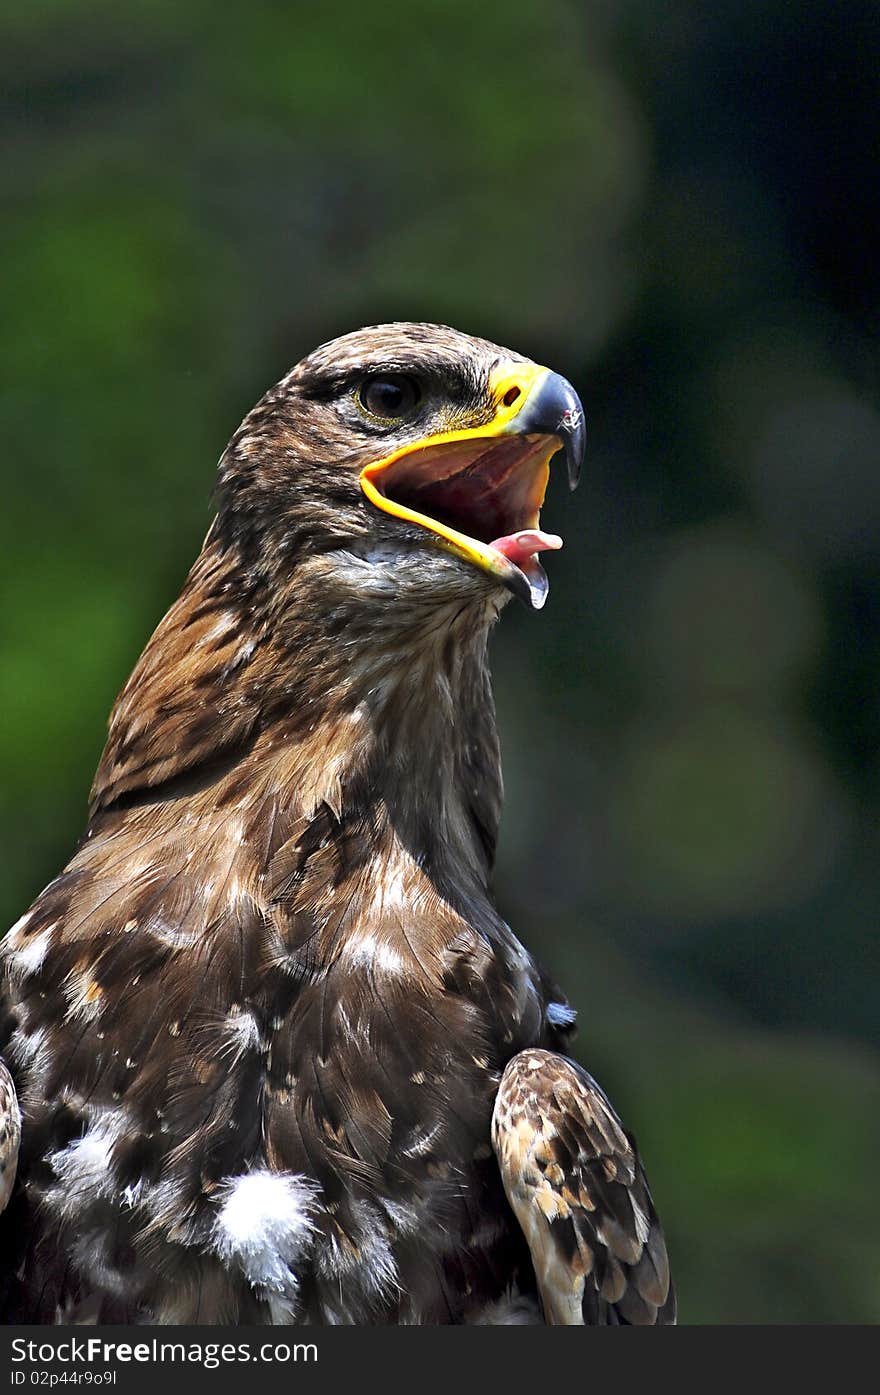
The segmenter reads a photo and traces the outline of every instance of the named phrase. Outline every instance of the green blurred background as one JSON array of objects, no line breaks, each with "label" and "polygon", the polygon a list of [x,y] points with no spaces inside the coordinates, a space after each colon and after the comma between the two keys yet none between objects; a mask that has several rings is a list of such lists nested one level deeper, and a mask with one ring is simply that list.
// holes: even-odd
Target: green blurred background
[{"label": "green blurred background", "polygon": [[258,395],[313,345],[361,324],[396,318],[438,320],[509,344],[566,373],[582,392],[591,433],[584,484],[572,500],[555,480],[544,520],[567,538],[541,617],[509,608],[494,645],[509,797],[497,885],[505,914],[566,985],[580,1013],[579,1053],[636,1129],[667,1231],[686,1322],[870,1322],[880,1320],[880,1073],[876,933],[880,619],[880,427],[875,349],[880,307],[877,135],[880,12],[873,0],[821,5],[775,0],[463,3],[301,4],[31,0],[3,19],[3,306],[0,328],[2,427],[0,910],[9,924],[64,861],[84,823],[85,799],[112,699],[194,558],[207,524],[214,461]]}]

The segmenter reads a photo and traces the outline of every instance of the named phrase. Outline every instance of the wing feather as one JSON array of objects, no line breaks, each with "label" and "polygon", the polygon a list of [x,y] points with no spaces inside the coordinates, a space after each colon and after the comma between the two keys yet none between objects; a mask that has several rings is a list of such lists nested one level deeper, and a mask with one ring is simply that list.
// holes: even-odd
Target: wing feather
[{"label": "wing feather", "polygon": [[9,1071],[0,1057],[0,1213],[4,1210],[9,1200],[16,1178],[21,1131],[21,1117],[16,1089]]},{"label": "wing feather", "polygon": [[528,1241],[548,1325],[668,1324],[675,1322],[675,1300],[663,1235],[634,1144],[600,1087],[578,1064],[560,1055],[536,1049],[522,1052],[511,1060],[502,1076],[493,1117],[493,1141],[507,1197]]}]

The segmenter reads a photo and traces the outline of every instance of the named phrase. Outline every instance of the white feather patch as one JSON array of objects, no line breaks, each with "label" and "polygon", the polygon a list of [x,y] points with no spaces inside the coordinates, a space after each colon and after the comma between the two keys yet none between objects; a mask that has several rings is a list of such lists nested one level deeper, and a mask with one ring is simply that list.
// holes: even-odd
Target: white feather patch
[{"label": "white feather patch", "polygon": [[262,1044],[258,1024],[253,1014],[239,1009],[234,1009],[227,1016],[224,1022],[224,1027],[228,1037],[231,1049],[237,1054],[242,1054],[250,1050],[259,1050]]},{"label": "white feather patch", "polygon": [[5,950],[8,960],[10,973],[16,978],[25,977],[38,971],[43,964],[50,945],[55,924],[51,924],[30,937],[23,937],[20,931],[10,933]]},{"label": "white feather patch", "polygon": [[20,1068],[32,1069],[39,1074],[51,1064],[51,1054],[48,1033],[45,1028],[37,1027],[30,1032],[20,1027],[13,1032],[8,1045],[8,1053]]},{"label": "white feather patch", "polygon": [[131,1129],[131,1120],[123,1109],[110,1109],[95,1113],[87,1131],[82,1137],[74,1139],[67,1147],[51,1154],[48,1160],[59,1182],[47,1191],[46,1200],[63,1213],[73,1216],[98,1197],[112,1195],[116,1185],[110,1166],[110,1159],[113,1145]]},{"label": "white feather patch", "polygon": [[415,1130],[408,1146],[402,1149],[403,1156],[409,1158],[416,1158],[430,1153],[434,1142],[443,1129],[445,1122],[441,1120],[428,1129],[424,1130]]},{"label": "white feather patch", "polygon": [[570,1027],[576,1022],[577,1012],[566,1004],[551,1001],[547,1006],[546,1013],[548,1022],[554,1027]]},{"label": "white feather patch", "polygon": [[405,965],[402,955],[388,943],[369,934],[364,937],[353,941],[345,946],[340,957],[347,963],[356,967],[364,967],[390,975],[397,975],[403,972]]},{"label": "white feather patch", "polygon": [[298,1284],[295,1268],[306,1257],[315,1233],[314,1215],[317,1208],[318,1185],[303,1176],[262,1169],[224,1180],[218,1191],[220,1208],[214,1224],[212,1247],[222,1260],[238,1265],[250,1283],[276,1293],[295,1294]]}]

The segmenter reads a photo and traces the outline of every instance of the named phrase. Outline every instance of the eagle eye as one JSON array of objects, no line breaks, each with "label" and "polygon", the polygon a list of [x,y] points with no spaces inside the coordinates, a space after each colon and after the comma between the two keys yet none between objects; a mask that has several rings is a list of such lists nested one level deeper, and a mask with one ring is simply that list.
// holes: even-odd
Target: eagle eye
[{"label": "eagle eye", "polygon": [[372,416],[386,421],[402,419],[410,415],[417,405],[421,397],[421,390],[417,381],[411,377],[400,374],[383,374],[367,378],[360,386],[357,392],[359,402],[363,409]]}]

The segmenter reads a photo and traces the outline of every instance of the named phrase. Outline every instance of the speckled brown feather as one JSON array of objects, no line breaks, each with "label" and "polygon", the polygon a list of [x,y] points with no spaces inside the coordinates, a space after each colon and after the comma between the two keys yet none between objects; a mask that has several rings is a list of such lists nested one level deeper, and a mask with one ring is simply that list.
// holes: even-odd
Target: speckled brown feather
[{"label": "speckled brown feather", "polygon": [[9,1071],[4,1062],[0,1059],[0,1212],[6,1209],[15,1181],[17,1170],[21,1130],[21,1116],[15,1086]]},{"label": "speckled brown feather", "polygon": [[361,465],[426,430],[426,421],[378,433],[360,418],[349,389],[360,374],[395,367],[424,374],[431,430],[488,420],[488,374],[509,352],[438,326],[397,325],[362,331],[322,348],[291,372],[250,412],[220,462],[217,517],[190,575],[119,696],[93,789],[89,827],[72,859],[7,936],[4,951],[8,1027],[0,1044],[14,1074],[24,1118],[18,1185],[4,1217],[3,1252],[15,1258],[0,1301],[5,1321],[429,1323],[539,1320],[529,1249],[507,1204],[489,1139],[493,1099],[506,1062],[525,1047],[564,1048],[567,1032],[547,1006],[564,1000],[496,912],[489,886],[501,801],[499,756],[486,654],[488,632],[507,596],[489,575],[426,544],[423,530],[376,511],[357,486]]},{"label": "speckled brown feather", "polygon": [[513,1058],[506,1067],[497,1096],[493,1118],[493,1139],[506,1194],[528,1241],[547,1323],[555,1325],[614,1324],[650,1325],[674,1323],[676,1310],[664,1240],[636,1149],[601,1089],[581,1067],[567,1058],[546,1051],[529,1049]]}]

